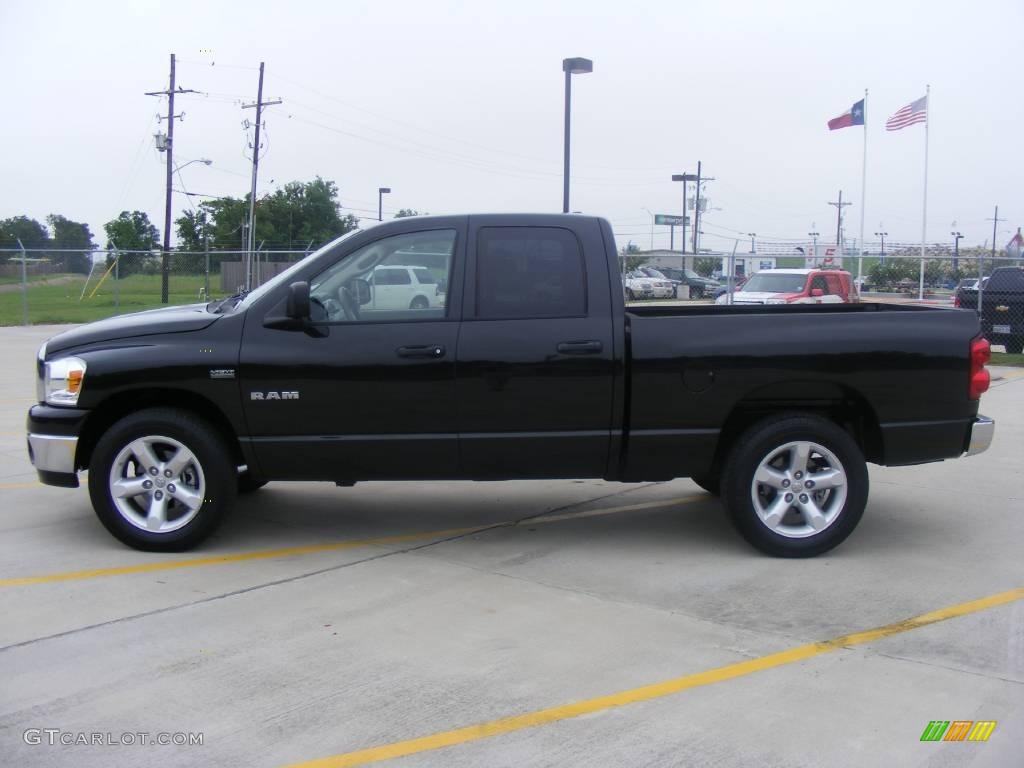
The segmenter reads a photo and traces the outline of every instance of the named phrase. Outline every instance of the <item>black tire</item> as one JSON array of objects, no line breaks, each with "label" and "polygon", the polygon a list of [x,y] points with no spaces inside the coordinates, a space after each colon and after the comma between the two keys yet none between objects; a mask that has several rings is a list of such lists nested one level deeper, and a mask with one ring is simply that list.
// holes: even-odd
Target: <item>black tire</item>
[{"label": "black tire", "polygon": [[721,482],[721,474],[713,474],[693,476],[689,479],[701,488],[711,494],[717,496],[720,494]]},{"label": "black tire", "polygon": [[[869,481],[865,458],[853,438],[835,423],[816,415],[788,414],[765,419],[755,424],[738,438],[725,466],[722,481],[722,499],[733,523],[744,538],[757,549],[774,556],[798,558],[815,556],[834,548],[850,535],[861,519],[868,497]],[[777,463],[765,468],[773,473],[771,483],[755,483],[755,474],[761,464],[774,456]],[[842,487],[826,488],[824,479],[836,469],[841,470]],[[806,474],[800,470],[799,450],[796,446],[811,447],[810,459],[805,461]],[[809,481],[814,489],[797,488],[795,484]],[[821,528],[812,525],[812,514]],[[811,514],[799,508],[805,505]]]},{"label": "black tire", "polygon": [[1024,337],[1013,337],[1004,341],[1004,347],[1007,354],[1021,354],[1024,350]]},{"label": "black tire", "polygon": [[415,310],[420,310],[429,308],[429,301],[426,297],[422,296],[416,296],[411,302],[410,309]]},{"label": "black tire", "polygon": [[267,481],[263,480],[259,480],[255,478],[247,472],[238,476],[237,489],[238,495],[248,494],[252,493],[267,485]]},{"label": "black tire", "polygon": [[[209,424],[188,412],[171,408],[152,408],[127,416],[107,430],[94,449],[90,463],[88,481],[90,497],[97,516],[110,533],[129,546],[145,551],[183,551],[193,547],[209,536],[234,505],[238,486],[237,467],[225,442]],[[115,477],[118,483],[149,482],[153,490],[116,501],[110,489]],[[158,491],[165,504],[163,532],[145,528],[146,514],[152,512]],[[147,452],[134,450],[132,446],[145,444],[151,458],[159,459],[156,475],[145,474],[144,463],[138,457]],[[171,459],[188,457],[188,463],[179,470]],[[182,500],[184,492],[190,494],[196,506],[190,507]]]}]

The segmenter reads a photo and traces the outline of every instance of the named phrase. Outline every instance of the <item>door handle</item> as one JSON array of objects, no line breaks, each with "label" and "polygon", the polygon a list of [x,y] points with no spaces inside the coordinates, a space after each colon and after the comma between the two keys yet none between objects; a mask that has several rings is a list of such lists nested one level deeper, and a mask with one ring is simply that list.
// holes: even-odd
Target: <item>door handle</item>
[{"label": "door handle", "polygon": [[603,349],[602,341],[592,340],[590,341],[582,341],[562,342],[557,345],[556,350],[561,354],[574,355],[595,354],[600,353]]},{"label": "door handle", "polygon": [[408,358],[421,358],[438,359],[444,357],[446,353],[445,347],[441,345],[424,345],[420,346],[404,346],[397,348],[396,353],[399,357]]}]

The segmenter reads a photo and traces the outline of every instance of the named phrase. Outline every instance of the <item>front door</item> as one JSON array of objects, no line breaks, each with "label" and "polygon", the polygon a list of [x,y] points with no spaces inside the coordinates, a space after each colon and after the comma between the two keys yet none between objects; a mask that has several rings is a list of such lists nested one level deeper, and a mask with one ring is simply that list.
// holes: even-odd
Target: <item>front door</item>
[{"label": "front door", "polygon": [[377,265],[410,265],[430,269],[438,281],[457,284],[451,273],[465,228],[459,226],[413,232],[378,239],[341,258],[310,279],[310,297],[316,323],[311,333],[265,328],[261,318],[247,318],[239,366],[245,413],[254,449],[263,472],[272,477],[338,480],[451,477],[458,471],[454,370],[459,320],[449,316],[449,301],[437,302],[444,305],[412,310],[406,305],[392,309],[358,303],[359,280],[370,280]]}]

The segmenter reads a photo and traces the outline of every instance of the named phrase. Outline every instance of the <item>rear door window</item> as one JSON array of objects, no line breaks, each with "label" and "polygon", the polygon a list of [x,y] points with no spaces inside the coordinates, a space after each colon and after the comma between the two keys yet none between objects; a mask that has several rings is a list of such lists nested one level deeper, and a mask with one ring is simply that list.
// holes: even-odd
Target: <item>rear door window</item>
[{"label": "rear door window", "polygon": [[586,315],[586,285],[583,255],[576,237],[571,231],[554,227],[484,227],[479,231],[476,258],[476,318],[488,319],[582,317]]}]

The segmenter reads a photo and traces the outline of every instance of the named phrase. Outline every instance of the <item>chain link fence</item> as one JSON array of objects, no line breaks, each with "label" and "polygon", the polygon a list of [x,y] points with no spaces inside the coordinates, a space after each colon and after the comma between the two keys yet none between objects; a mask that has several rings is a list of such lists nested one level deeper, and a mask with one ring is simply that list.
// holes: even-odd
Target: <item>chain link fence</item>
[{"label": "chain link fence", "polygon": [[[0,248],[0,325],[78,323],[162,306],[162,251],[66,251]],[[246,251],[221,251],[199,252],[174,251],[169,254],[167,276],[169,305],[179,305],[203,302],[235,293],[245,287]],[[261,251],[254,255],[252,266],[253,288],[307,255],[309,251]]]},{"label": "chain link fence", "polygon": [[[119,314],[161,307],[163,254],[159,251],[67,251],[0,248],[0,325],[82,323]],[[1024,270],[1000,271],[989,288],[987,278],[999,267],[1021,267],[1023,259],[1003,256],[959,256],[929,251],[924,259],[906,254],[853,256],[845,253],[844,268],[859,278],[862,301],[925,303],[977,311],[980,305],[984,331],[992,343],[1018,353],[1024,340]],[[172,252],[168,255],[168,304],[181,305],[208,301],[238,292],[245,286],[246,256],[245,251]],[[307,255],[308,251],[259,251],[252,262],[253,288]],[[778,258],[777,267],[798,266]]]}]

